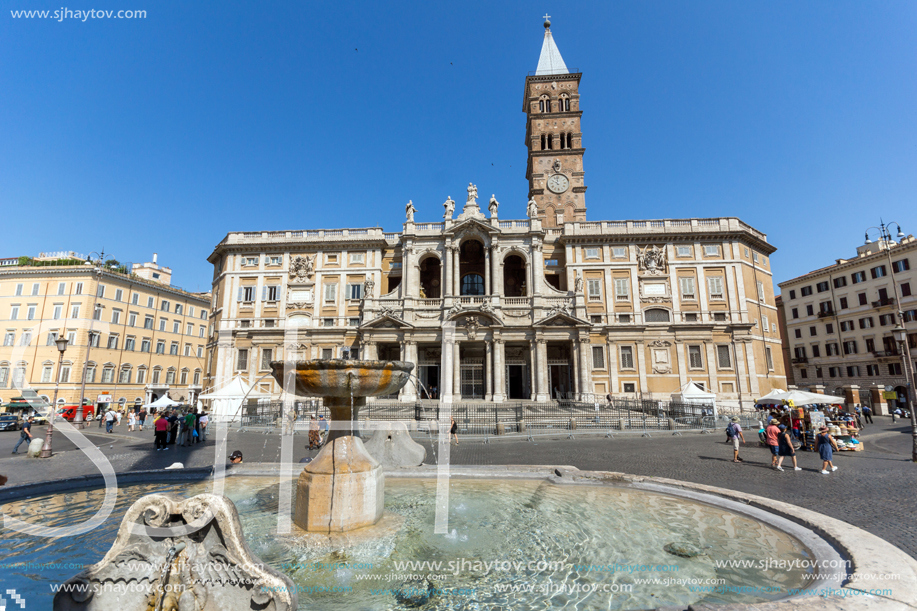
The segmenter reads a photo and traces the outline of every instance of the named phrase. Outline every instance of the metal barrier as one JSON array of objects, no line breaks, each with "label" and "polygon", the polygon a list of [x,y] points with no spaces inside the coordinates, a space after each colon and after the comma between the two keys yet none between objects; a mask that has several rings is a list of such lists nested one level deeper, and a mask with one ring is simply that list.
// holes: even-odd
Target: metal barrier
[{"label": "metal barrier", "polygon": [[[562,401],[540,403],[528,402],[489,403],[481,402],[465,402],[442,405],[439,401],[424,400],[411,403],[403,402],[375,401],[361,409],[359,421],[354,426],[358,429],[371,429],[367,422],[401,421],[408,424],[410,431],[425,435],[437,431],[447,405],[452,419],[456,421],[458,434],[465,437],[480,438],[486,442],[493,438],[543,437],[560,435],[575,439],[576,435],[603,435],[609,439],[617,435],[637,434],[648,437],[661,434],[679,435],[684,432],[712,433],[717,430],[725,431],[730,416],[721,415],[716,419],[706,414],[703,406],[658,401],[616,400],[610,403],[590,403]],[[283,402],[271,402],[245,408],[241,418],[241,428],[279,429],[282,424]],[[295,401],[293,405],[293,430],[308,431],[310,414],[330,416],[320,399],[306,401]],[[744,416],[739,420],[744,429],[756,426],[752,416]]]}]

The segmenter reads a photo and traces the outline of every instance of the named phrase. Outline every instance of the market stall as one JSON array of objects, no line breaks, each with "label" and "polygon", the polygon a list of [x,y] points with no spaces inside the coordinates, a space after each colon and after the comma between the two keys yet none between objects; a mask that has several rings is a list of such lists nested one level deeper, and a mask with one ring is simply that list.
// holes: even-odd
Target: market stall
[{"label": "market stall", "polygon": [[705,390],[691,380],[689,380],[678,392],[671,395],[672,402],[696,405],[699,413],[703,414],[705,409],[710,409],[715,419],[717,415],[716,402],[716,394]]},{"label": "market stall", "polygon": [[756,401],[756,406],[777,414],[781,421],[786,423],[801,440],[803,449],[815,451],[815,437],[820,427],[824,425],[835,439],[840,451],[859,451],[864,448],[858,437],[860,430],[856,422],[856,416],[843,413],[841,409],[845,402],[843,397],[808,392],[797,390],[782,392],[772,392]]}]

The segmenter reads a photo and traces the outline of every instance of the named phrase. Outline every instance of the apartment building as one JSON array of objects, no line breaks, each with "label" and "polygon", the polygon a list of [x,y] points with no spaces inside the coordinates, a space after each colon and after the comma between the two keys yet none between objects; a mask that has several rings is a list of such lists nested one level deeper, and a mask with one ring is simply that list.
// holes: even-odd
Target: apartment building
[{"label": "apartment building", "polygon": [[[790,348],[789,362],[796,385],[802,388],[822,387],[830,394],[843,394],[856,386],[858,402],[874,405],[880,414],[886,410],[882,393],[889,387],[905,402],[907,386],[901,355],[891,332],[898,323],[898,311],[902,312],[908,340],[907,348],[913,355],[917,349],[917,297],[912,293],[917,287],[917,277],[910,261],[917,263],[917,240],[909,235],[898,243],[881,240],[859,246],[855,257],[837,260],[831,265],[779,284],[786,320],[785,336]],[[899,401],[888,400],[889,407],[894,407]]]},{"label": "apartment building", "polygon": [[[3,337],[0,347],[0,398],[6,400],[19,394],[22,388],[30,388],[51,401],[57,375],[60,380],[59,403],[78,402],[82,379],[86,379],[86,398],[96,402],[101,397],[122,406],[148,402],[168,393],[173,399],[192,401],[202,390],[210,295],[190,293],[164,282],[141,278],[120,266],[94,266],[77,257],[69,256],[56,259],[47,257],[4,259],[7,264],[0,266],[0,324]],[[59,353],[54,340],[63,335],[70,341],[62,365],[58,368]]]}]

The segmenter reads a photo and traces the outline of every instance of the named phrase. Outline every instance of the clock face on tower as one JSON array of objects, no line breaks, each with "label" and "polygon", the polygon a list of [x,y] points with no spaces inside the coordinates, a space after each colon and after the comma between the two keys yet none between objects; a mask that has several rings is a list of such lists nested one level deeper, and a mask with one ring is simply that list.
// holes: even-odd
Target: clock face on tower
[{"label": "clock face on tower", "polygon": [[569,181],[565,175],[561,174],[555,174],[550,177],[547,182],[547,188],[554,193],[563,193],[569,188]]}]

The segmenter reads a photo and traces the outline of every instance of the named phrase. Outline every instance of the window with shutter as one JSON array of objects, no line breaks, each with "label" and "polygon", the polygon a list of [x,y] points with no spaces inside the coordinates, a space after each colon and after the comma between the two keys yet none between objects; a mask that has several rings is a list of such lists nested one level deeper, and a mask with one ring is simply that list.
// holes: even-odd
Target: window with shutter
[{"label": "window with shutter", "polygon": [[591,300],[601,300],[601,284],[600,280],[596,279],[588,279],[588,298]]},{"label": "window with shutter", "polygon": [[703,369],[702,347],[698,345],[688,345],[689,367],[692,369]]},{"label": "window with shutter", "polygon": [[620,346],[620,361],[622,369],[634,369],[633,347],[629,346]]},{"label": "window with shutter", "polygon": [[335,302],[336,298],[337,284],[335,283],[324,284],[324,302]]},{"label": "window with shutter", "polygon": [[717,354],[718,364],[719,368],[731,368],[731,359],[729,347],[728,345],[718,345],[717,348]]},{"label": "window with shutter", "polygon": [[624,301],[629,300],[629,282],[627,278],[615,278],[614,283],[615,294],[616,300]]},{"label": "window with shutter", "polygon": [[690,277],[681,277],[679,280],[680,290],[682,299],[695,299],[695,285],[694,278]]},{"label": "window with shutter", "polygon": [[593,368],[596,369],[605,369],[604,354],[604,350],[602,346],[592,346]]},{"label": "window with shutter", "polygon": [[724,299],[723,286],[723,281],[722,277],[715,276],[707,278],[709,293],[711,299]]}]

